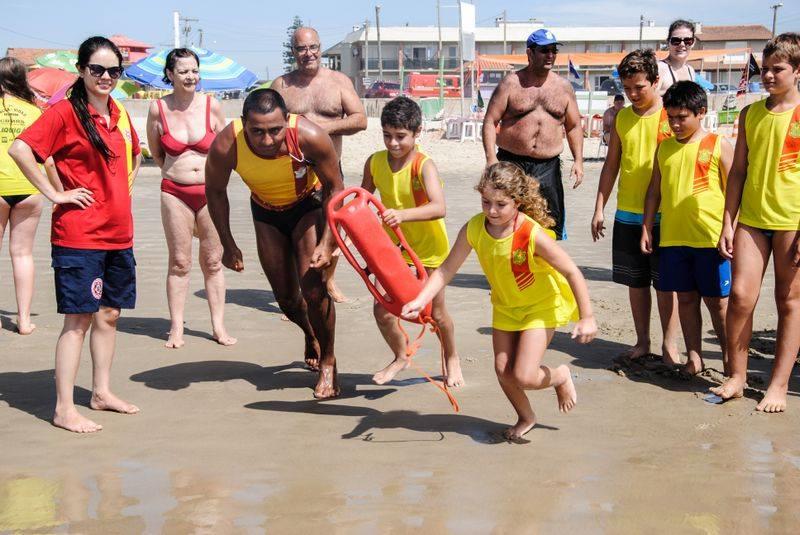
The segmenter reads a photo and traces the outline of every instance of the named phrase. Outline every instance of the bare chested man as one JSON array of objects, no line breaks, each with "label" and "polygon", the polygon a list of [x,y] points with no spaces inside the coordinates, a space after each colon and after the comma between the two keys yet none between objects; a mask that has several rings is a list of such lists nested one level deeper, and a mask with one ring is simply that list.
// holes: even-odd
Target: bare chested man
[{"label": "bare chested man", "polygon": [[[320,62],[321,50],[319,35],[313,28],[301,27],[296,30],[292,37],[292,47],[297,69],[275,79],[271,87],[280,93],[284,99],[291,113],[305,116],[323,129],[331,138],[340,160],[342,155],[342,135],[352,135],[367,128],[367,120],[365,111],[350,79],[342,73],[322,67]],[[345,298],[336,285],[333,278],[337,257],[334,256],[331,267],[326,270],[327,290],[335,302],[342,302]]]},{"label": "bare chested man", "polygon": [[540,181],[542,194],[547,200],[550,213],[556,221],[554,229],[557,239],[566,239],[564,199],[560,162],[560,155],[563,150],[562,127],[566,130],[567,140],[574,159],[571,175],[577,188],[583,180],[583,133],[576,98],[569,82],[551,71],[556,59],[558,42],[550,30],[540,29],[530,35],[527,41],[528,66],[503,78],[491,97],[483,124],[483,143],[488,166],[500,160],[515,162],[529,175]]}]

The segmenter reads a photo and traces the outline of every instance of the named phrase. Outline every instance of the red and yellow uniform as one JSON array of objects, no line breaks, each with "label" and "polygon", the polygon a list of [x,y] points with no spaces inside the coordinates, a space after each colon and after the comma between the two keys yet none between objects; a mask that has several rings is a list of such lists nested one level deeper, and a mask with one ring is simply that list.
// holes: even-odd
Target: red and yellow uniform
[{"label": "red and yellow uniform", "polygon": [[485,228],[486,216],[480,212],[467,223],[467,241],[476,252],[482,269],[490,284],[493,309],[493,328],[508,331],[519,331],[537,328],[553,328],[578,320],[578,309],[574,296],[566,279],[544,260],[536,255],[536,237],[543,228],[526,214],[522,224],[509,236],[499,239],[492,237]]}]

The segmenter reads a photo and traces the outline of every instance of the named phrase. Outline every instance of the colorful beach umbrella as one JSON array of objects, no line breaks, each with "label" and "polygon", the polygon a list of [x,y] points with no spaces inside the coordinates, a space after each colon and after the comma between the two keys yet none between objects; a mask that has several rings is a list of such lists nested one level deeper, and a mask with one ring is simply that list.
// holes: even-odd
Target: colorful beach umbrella
[{"label": "colorful beach umbrella", "polygon": [[41,67],[41,68],[30,70],[27,76],[29,84],[36,94],[45,101],[50,99],[54,95],[61,89],[72,84],[78,76],[60,69],[49,67]]},{"label": "colorful beach umbrella", "polygon": [[[128,80],[120,80],[115,88],[111,93],[111,96],[116,99],[125,99],[129,98],[140,89],[138,85]],[[46,105],[51,106],[66,97],[68,91],[73,84],[70,82],[61,88],[49,98]]]},{"label": "colorful beach umbrella", "polygon": [[35,60],[36,64],[42,67],[47,67],[54,68],[77,74],[77,69],[75,65],[77,61],[77,55],[68,51],[61,50],[61,51],[52,52],[36,58]]},{"label": "colorful beach umbrella", "polygon": [[[208,50],[196,47],[190,47],[200,57],[200,90],[209,91],[240,90],[247,89],[256,83],[257,79],[256,75],[231,59]],[[162,81],[163,71],[169,50],[164,49],[130,66],[125,72],[127,77],[140,83],[161,89],[168,89],[172,87]]]}]

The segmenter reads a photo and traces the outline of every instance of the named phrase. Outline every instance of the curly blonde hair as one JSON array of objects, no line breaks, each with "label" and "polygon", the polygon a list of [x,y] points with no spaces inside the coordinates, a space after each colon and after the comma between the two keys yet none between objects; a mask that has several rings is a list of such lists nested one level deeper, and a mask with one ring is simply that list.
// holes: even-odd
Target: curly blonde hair
[{"label": "curly blonde hair", "polygon": [[540,192],[540,184],[538,180],[529,176],[516,164],[509,162],[499,162],[486,167],[475,190],[482,193],[487,186],[503,192],[519,205],[519,210],[523,212],[545,228],[552,228],[555,224],[555,220],[550,216],[547,206],[547,202]]}]

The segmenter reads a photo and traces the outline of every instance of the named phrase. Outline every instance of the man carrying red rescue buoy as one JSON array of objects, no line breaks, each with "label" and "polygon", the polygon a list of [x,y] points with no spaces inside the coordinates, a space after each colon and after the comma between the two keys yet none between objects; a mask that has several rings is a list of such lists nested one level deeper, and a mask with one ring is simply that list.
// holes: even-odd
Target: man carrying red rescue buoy
[{"label": "man carrying red rescue buoy", "polygon": [[219,133],[212,145],[206,163],[206,190],[209,212],[219,234],[224,250],[222,264],[236,272],[244,269],[243,258],[230,230],[227,188],[231,172],[235,170],[251,190],[251,209],[255,226],[259,259],[283,313],[303,330],[306,338],[305,358],[307,363],[319,363],[319,379],[314,391],[316,398],[336,397],[339,392],[334,351],[335,313],[334,304],[326,289],[321,270],[330,264],[335,241],[324,220],[324,210],[330,197],[343,188],[337,153],[329,135],[310,120],[288,113],[284,99],[273,89],[261,89],[252,92],[245,100],[241,119],[235,120]]}]

